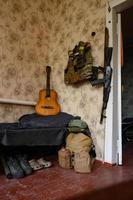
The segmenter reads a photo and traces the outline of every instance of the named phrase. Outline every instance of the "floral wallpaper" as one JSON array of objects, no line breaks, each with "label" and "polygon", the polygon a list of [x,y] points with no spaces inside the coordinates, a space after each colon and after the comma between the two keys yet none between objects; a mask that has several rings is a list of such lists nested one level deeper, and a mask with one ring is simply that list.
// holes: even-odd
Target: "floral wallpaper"
[{"label": "floral wallpaper", "polygon": [[[64,69],[66,68],[68,60],[68,50],[73,49],[76,44],[80,41],[91,42],[92,48],[92,53],[94,60],[94,65],[103,65],[104,34],[105,22],[105,4],[106,0],[54,0],[0,0],[0,83],[0,98],[14,99],[32,101],[37,101],[39,90],[45,87],[46,77],[45,66],[49,64],[52,68],[51,77],[51,86],[58,92],[58,100],[61,106],[63,112],[67,112],[72,114],[81,116],[88,124],[92,132],[93,139],[96,146],[97,156],[99,159],[103,159],[104,135],[104,126],[99,123],[102,104],[102,88],[94,88],[87,82],[79,86],[67,86],[64,82]],[[16,121],[21,115],[34,112],[34,107],[28,106],[5,104],[0,104],[0,122],[9,122]],[[93,32],[97,33],[94,37],[90,35]]]}]

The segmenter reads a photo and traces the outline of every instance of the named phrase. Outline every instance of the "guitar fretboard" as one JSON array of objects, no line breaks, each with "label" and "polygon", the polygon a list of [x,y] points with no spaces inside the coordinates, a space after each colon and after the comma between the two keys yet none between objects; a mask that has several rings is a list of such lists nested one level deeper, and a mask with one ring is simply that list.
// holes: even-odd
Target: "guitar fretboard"
[{"label": "guitar fretboard", "polygon": [[47,77],[46,80],[46,97],[50,97],[50,76],[51,68],[52,67],[48,66],[46,68]]}]

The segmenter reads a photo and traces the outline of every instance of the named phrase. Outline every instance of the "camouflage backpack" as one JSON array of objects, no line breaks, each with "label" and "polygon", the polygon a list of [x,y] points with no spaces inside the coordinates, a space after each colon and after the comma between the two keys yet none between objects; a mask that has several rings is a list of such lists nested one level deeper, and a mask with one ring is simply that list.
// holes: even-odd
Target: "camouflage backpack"
[{"label": "camouflage backpack", "polygon": [[68,53],[69,57],[67,67],[65,70],[64,76],[64,80],[66,84],[72,84],[85,80],[90,79],[92,76],[92,72],[93,60],[91,52],[91,47],[90,43],[81,41],[80,40],[79,44],[74,47],[74,49],[69,51]]}]

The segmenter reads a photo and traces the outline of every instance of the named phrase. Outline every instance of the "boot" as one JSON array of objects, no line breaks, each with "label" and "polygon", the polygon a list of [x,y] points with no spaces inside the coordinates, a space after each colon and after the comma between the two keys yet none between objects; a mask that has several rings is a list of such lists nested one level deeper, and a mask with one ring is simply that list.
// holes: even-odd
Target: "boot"
[{"label": "boot", "polygon": [[29,163],[26,158],[26,155],[17,154],[16,157],[21,167],[26,175],[28,175],[32,174],[32,170],[33,171],[30,165],[29,164]]},{"label": "boot", "polygon": [[16,158],[12,156],[8,156],[10,157],[7,157],[7,164],[11,173],[12,177],[16,179],[24,177],[24,172],[19,163],[16,159]]}]

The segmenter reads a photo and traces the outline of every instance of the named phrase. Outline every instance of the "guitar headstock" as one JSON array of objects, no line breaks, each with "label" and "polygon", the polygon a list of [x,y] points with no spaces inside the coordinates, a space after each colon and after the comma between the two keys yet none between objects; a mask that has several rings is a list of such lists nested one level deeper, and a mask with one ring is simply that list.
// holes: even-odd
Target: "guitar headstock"
[{"label": "guitar headstock", "polygon": [[50,66],[46,66],[46,72],[49,73],[51,72],[51,67]]}]

